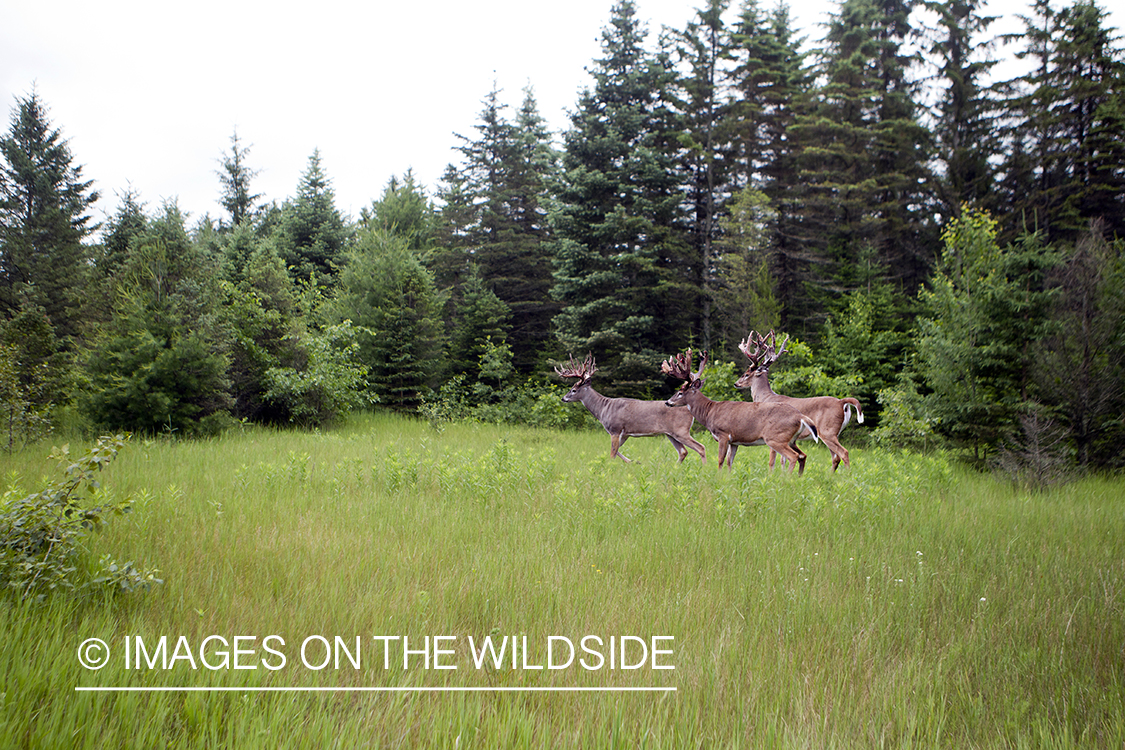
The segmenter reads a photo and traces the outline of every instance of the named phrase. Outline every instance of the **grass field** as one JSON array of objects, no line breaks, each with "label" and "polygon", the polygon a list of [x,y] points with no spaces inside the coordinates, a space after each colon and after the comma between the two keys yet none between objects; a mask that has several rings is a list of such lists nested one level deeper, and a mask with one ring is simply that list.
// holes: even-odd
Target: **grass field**
[{"label": "grass field", "polygon": [[[160,568],[165,583],[147,594],[32,604],[0,599],[0,747],[580,747],[584,748],[799,747],[1124,747],[1125,743],[1125,480],[1088,479],[1048,493],[1028,494],[935,457],[852,449],[852,467],[833,475],[824,446],[811,447],[804,477],[767,471],[765,449],[742,449],[731,474],[718,470],[711,437],[707,466],[690,457],[680,466],[665,439],[631,439],[623,449],[636,463],[611,462],[605,433],[564,433],[492,426],[451,426],[439,433],[420,421],[368,414],[324,434],[245,429],[212,441],[132,441],[102,477],[110,492],[136,497],[135,510],[89,540],[92,552]],[[52,469],[44,446],[0,458],[5,483],[31,492]],[[78,646],[91,637],[107,642],[111,658],[98,672],[81,666]],[[516,660],[473,662],[485,638],[522,648]],[[86,692],[75,687],[132,687],[148,691]]]}]

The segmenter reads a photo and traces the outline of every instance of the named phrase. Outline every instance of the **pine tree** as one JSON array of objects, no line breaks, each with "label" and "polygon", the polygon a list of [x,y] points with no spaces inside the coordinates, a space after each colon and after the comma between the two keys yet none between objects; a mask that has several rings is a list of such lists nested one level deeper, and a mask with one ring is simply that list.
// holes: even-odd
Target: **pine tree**
[{"label": "pine tree", "polygon": [[610,24],[603,32],[602,56],[591,71],[595,85],[582,94],[565,137],[564,170],[557,209],[551,221],[559,237],[556,247],[553,296],[565,306],[554,322],[564,351],[593,352],[617,390],[640,391],[662,385],[657,364],[669,352],[689,343],[699,333],[700,269],[685,228],[680,192],[681,181],[675,160],[676,133],[668,103],[672,75],[666,55],[650,55],[643,47],[645,32],[631,0],[623,0],[612,8]]},{"label": "pine tree", "polygon": [[[1084,231],[1090,219],[1104,218],[1108,232],[1125,232],[1125,103],[1125,59],[1105,23],[1105,12],[1090,0],[1076,0],[1072,6],[1056,12],[1047,0],[1035,0],[1032,17],[1021,16],[1025,26],[1024,48],[1017,56],[1035,61],[1034,70],[1014,83],[1016,94],[1009,103],[1015,118],[1007,134],[1009,158],[1004,165],[1011,211],[1047,234],[1048,239],[1073,242]],[[1031,161],[1019,159],[1026,154]]]},{"label": "pine tree", "polygon": [[904,46],[914,32],[908,22],[913,0],[845,0],[829,25],[823,69],[824,83],[815,93],[815,107],[799,116],[788,134],[797,142],[799,178],[786,200],[801,213],[788,227],[790,239],[808,252],[807,281],[815,289],[808,304],[792,312],[808,322],[823,315],[825,306],[836,296],[856,286],[853,270],[862,253],[871,248],[900,290],[915,290],[927,271],[931,228],[927,222],[932,213],[933,197],[928,192],[928,134],[917,120],[916,89],[908,74],[911,63]]},{"label": "pine tree", "polygon": [[250,146],[242,146],[236,130],[231,136],[230,155],[224,154],[221,160],[222,169],[217,172],[223,187],[221,204],[230,216],[230,227],[232,228],[254,217],[256,202],[263,196],[250,193],[250,181],[260,173],[248,167],[245,160],[250,150]]},{"label": "pine tree", "polygon": [[341,255],[351,238],[351,230],[335,205],[335,194],[330,181],[323,169],[319,150],[314,150],[299,183],[296,198],[286,203],[282,210],[280,228],[283,242],[282,255],[295,279],[303,281],[315,279],[318,284],[329,285],[335,278]]},{"label": "pine tree", "polygon": [[82,180],[82,167],[74,164],[68,141],[49,123],[47,107],[34,91],[30,96],[19,100],[13,112],[9,134],[0,140],[0,239],[0,315],[9,318],[19,313],[22,295],[31,293],[33,303],[43,308],[60,338],[71,338],[79,333],[79,321],[90,252],[82,243],[93,230],[88,211],[99,196],[92,188],[92,182]]},{"label": "pine tree", "polygon": [[[512,348],[516,367],[526,375],[535,370],[550,332],[550,322],[558,308],[549,295],[551,275],[546,207],[557,161],[548,130],[530,88],[525,89],[523,101],[514,119],[507,118],[495,84],[485,101],[476,127],[476,138],[461,137],[462,165],[447,169],[443,217],[448,230],[448,245],[438,265],[459,284],[466,282],[463,274],[469,259],[489,287],[512,311],[511,326],[507,339]],[[461,295],[457,291],[453,300],[456,307]]]},{"label": "pine tree", "polygon": [[940,2],[932,0],[924,3],[926,8],[937,15],[939,23],[929,50],[943,85],[938,87],[940,98],[935,107],[935,154],[944,165],[941,198],[944,216],[955,216],[962,205],[991,205],[994,179],[992,161],[1000,151],[996,121],[999,114],[994,92],[986,84],[985,78],[997,62],[987,54],[991,41],[980,39],[997,17],[981,15],[982,0],[959,0]]}]

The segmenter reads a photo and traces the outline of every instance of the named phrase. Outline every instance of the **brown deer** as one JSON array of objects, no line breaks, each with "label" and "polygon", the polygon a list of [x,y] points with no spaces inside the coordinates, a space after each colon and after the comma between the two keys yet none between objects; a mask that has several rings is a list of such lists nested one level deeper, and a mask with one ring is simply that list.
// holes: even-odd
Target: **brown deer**
[{"label": "brown deer", "polygon": [[692,352],[689,348],[685,354],[677,355],[662,363],[662,372],[685,381],[682,387],[665,402],[670,407],[685,407],[719,442],[719,466],[725,464],[730,471],[738,447],[744,445],[766,445],[789,462],[789,472],[797,465],[799,475],[803,473],[806,455],[797,448],[795,442],[799,434],[806,431],[816,439],[818,432],[814,421],[786,404],[774,403],[768,404],[734,401],[713,401],[700,393],[707,356],[703,353],[698,373],[692,373]]},{"label": "brown deer", "polygon": [[[812,417],[820,431],[819,437],[830,450],[832,457],[832,467],[835,472],[840,463],[850,466],[848,451],[839,442],[838,435],[850,421],[852,408],[854,409],[858,423],[863,423],[864,418],[860,402],[854,398],[837,398],[829,396],[802,398],[790,397],[774,393],[769,384],[769,368],[785,352],[788,336],[777,349],[776,338],[772,330],[766,337],[751,331],[749,336],[738,346],[750,361],[750,366],[735,385],[740,388],[750,387],[753,401],[757,403],[786,403]],[[770,461],[772,465],[775,456],[771,453]],[[807,434],[798,437],[806,438]]]},{"label": "brown deer", "polygon": [[597,370],[592,354],[588,354],[584,362],[579,365],[571,355],[568,366],[555,368],[556,373],[564,378],[579,378],[563,399],[564,402],[580,401],[601,424],[611,436],[611,458],[617,457],[627,462],[632,461],[619,451],[622,444],[630,437],[666,435],[676,450],[681,464],[686,456],[686,446],[696,451],[705,462],[705,447],[689,434],[694,419],[690,413],[668,410],[662,401],[647,401],[630,398],[609,398],[598,393],[591,385],[592,376]]}]

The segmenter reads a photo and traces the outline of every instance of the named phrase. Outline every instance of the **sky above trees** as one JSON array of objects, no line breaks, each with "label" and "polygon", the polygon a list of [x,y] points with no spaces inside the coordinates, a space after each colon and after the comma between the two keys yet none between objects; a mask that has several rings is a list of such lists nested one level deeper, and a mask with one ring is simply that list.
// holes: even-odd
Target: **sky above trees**
[{"label": "sky above trees", "polygon": [[[51,121],[70,139],[73,155],[105,197],[97,210],[111,213],[117,194],[131,187],[148,203],[177,198],[181,209],[193,216],[221,216],[219,161],[235,129],[249,150],[248,164],[259,171],[254,187],[268,201],[291,198],[310,154],[318,148],[344,214],[354,216],[379,195],[387,180],[410,169],[431,193],[446,165],[457,160],[455,133],[470,134],[483,100],[496,82],[509,109],[518,108],[524,87],[530,84],[550,128],[563,130],[582,90],[591,84],[586,70],[599,53],[601,31],[609,17],[612,0],[577,0],[560,5],[507,0],[478,4],[449,0],[419,4],[358,4],[329,0],[304,14],[242,0],[205,0],[189,5],[117,0],[95,3],[66,0],[50,3],[7,3],[0,7],[0,100],[6,112],[34,88],[50,108]],[[681,29],[695,14],[692,0],[638,0],[638,17],[648,24],[650,46],[663,25]],[[792,24],[814,43],[823,35],[819,25],[837,5],[831,0],[791,2]],[[1026,0],[992,0],[988,10],[1012,22],[1030,6]],[[1124,12],[1107,4],[1110,21],[1121,28]]]}]

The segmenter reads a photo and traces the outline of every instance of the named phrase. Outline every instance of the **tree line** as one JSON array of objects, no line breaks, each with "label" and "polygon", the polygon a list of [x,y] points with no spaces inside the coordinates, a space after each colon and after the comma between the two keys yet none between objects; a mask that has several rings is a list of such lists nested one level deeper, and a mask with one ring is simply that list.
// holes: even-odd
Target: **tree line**
[{"label": "tree line", "polygon": [[[0,147],[0,377],[8,447],[63,415],[104,427],[207,433],[240,421],[319,424],[367,403],[449,419],[464,416],[564,424],[577,418],[559,406],[550,364],[571,353],[596,355],[606,394],[657,397],[671,392],[658,363],[687,346],[711,351],[718,390],[743,366],[736,344],[751,331],[784,331],[795,338],[774,379],[778,392],[859,397],[878,438],[897,444],[952,442],[980,461],[1013,454],[1098,466],[1118,466],[1124,421],[1125,60],[1104,10],[1091,0],[1056,8],[1049,0],[1032,0],[1018,33],[996,37],[980,0],[841,0],[814,46],[793,26],[787,5],[708,0],[683,27],[650,34],[632,0],[617,1],[602,32],[601,49],[562,133],[550,132],[529,85],[516,109],[505,105],[495,84],[432,194],[409,173],[393,177],[357,218],[341,215],[320,152],[313,151],[292,197],[277,203],[255,193],[251,148],[234,132],[216,170],[223,216],[189,223],[173,199],[153,208],[129,189],[103,227],[92,224],[90,210],[102,197],[86,177],[36,91],[18,100]],[[999,45],[1006,45],[1029,71],[1011,80],[996,80]]]}]

